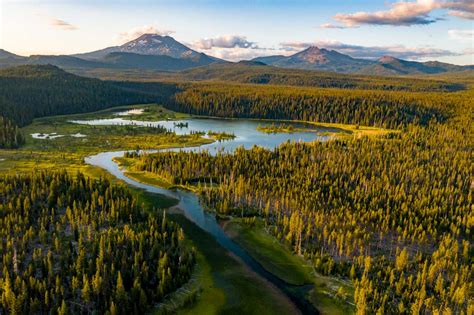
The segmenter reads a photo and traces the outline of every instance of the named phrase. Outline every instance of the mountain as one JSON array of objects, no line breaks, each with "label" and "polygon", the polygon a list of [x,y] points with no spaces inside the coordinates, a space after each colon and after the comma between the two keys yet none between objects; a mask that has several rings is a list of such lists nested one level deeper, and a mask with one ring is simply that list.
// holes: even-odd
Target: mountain
[{"label": "mountain", "polygon": [[94,68],[107,67],[104,63],[97,61],[92,61],[86,60],[71,56],[63,55],[31,55],[27,60],[26,64],[35,65],[53,65],[62,68]]},{"label": "mountain", "polygon": [[145,69],[165,71],[177,71],[197,67],[209,64],[199,56],[193,59],[189,58],[176,58],[165,55],[144,55],[132,53],[116,52],[110,53],[100,60],[105,63],[110,67],[134,69]]},{"label": "mountain", "polygon": [[370,75],[379,75],[383,76],[400,75],[434,74],[441,73],[466,71],[467,70],[474,70],[474,66],[461,66],[433,61],[423,62],[408,61],[389,56],[385,56],[377,60],[371,60],[354,58],[338,52],[334,50],[321,49],[317,47],[310,47],[300,52],[289,56],[280,56],[282,55],[259,57],[252,59],[252,61],[262,62],[268,65],[285,68],[328,71],[342,73],[354,73]]},{"label": "mountain", "polygon": [[[231,64],[229,62],[197,52],[177,41],[173,37],[154,34],[145,34],[120,46],[114,46],[83,54],[54,56],[36,55],[28,57],[22,57],[0,49],[0,68],[22,65],[35,64],[49,64],[58,66],[64,69],[77,72],[81,74],[95,76],[97,69],[108,71],[116,74],[126,69],[143,69],[155,71],[178,71],[216,64]],[[359,59],[331,50],[312,46],[289,56],[280,55],[259,57],[251,60],[238,62],[239,65],[258,66],[268,65],[281,68],[312,70],[341,73],[350,73],[385,76],[438,74],[454,72],[473,71],[474,66],[460,66],[433,61],[427,62],[408,61],[388,56],[384,56],[378,60]],[[262,75],[253,77],[252,81],[256,82],[275,81],[275,76]]]},{"label": "mountain", "polygon": [[0,49],[0,59],[12,58],[13,59],[20,59],[24,58],[24,57],[14,54],[3,49]]},{"label": "mountain", "polygon": [[0,50],[0,68],[20,65],[39,64],[51,64],[68,70],[75,69],[145,69],[161,71],[177,71],[207,65],[217,62],[224,62],[224,61],[193,50],[175,40],[169,36],[162,36],[154,34],[145,34],[121,46],[110,47],[100,50],[88,53],[72,55],[36,55],[28,57],[21,57],[8,52],[4,50]]},{"label": "mountain", "polygon": [[135,69],[148,69],[162,71],[174,71],[207,65],[217,62],[224,62],[224,61],[193,50],[177,41],[172,37],[153,34],[144,34],[136,39],[119,46],[110,47],[87,53],[71,55],[60,55],[54,56],[36,55],[28,57],[21,57],[0,49],[0,66],[2,68],[11,66],[33,64],[49,64],[61,67],[67,69],[76,69],[81,68],[88,69],[92,68]]},{"label": "mountain", "polygon": [[404,75],[427,74],[436,74],[450,72],[458,72],[468,70],[473,70],[474,66],[461,66],[438,62],[435,61],[423,62],[408,61],[389,56],[385,56],[380,58],[377,63],[364,68],[357,72],[361,74],[382,75]]},{"label": "mountain", "polygon": [[4,50],[0,52],[0,68],[3,68],[21,65],[52,65],[63,68],[67,69],[76,68],[97,68],[106,67],[106,65],[102,63],[97,61],[93,61],[85,60],[75,57],[64,55],[33,55],[29,57],[24,57],[12,54]]},{"label": "mountain", "polygon": [[14,54],[2,49],[0,49],[0,68],[1,68],[9,66],[18,65],[25,61],[28,58]]},{"label": "mountain", "polygon": [[273,55],[271,56],[267,56],[257,57],[251,60],[253,61],[260,62],[265,64],[270,65],[279,61],[286,58],[286,56],[282,55]]},{"label": "mountain", "polygon": [[269,65],[286,68],[290,68],[312,70],[319,70],[346,73],[355,72],[373,63],[374,62],[362,59],[357,59],[340,53],[334,50],[321,49],[313,46],[290,56],[273,56],[256,58],[252,60],[263,62]]},{"label": "mountain", "polygon": [[163,36],[155,34],[144,34],[136,39],[128,42],[120,46],[115,46],[87,53],[79,54],[74,56],[84,59],[101,59],[111,53],[121,52],[124,53],[130,53],[142,55],[167,56],[178,59],[190,59],[202,64],[209,64],[220,60],[195,51],[177,41],[173,38],[169,36]]}]

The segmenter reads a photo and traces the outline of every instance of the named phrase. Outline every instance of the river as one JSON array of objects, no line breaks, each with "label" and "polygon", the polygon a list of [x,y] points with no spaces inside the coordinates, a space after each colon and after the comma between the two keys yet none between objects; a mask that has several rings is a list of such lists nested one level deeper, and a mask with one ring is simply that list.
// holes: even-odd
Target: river
[{"label": "river", "polygon": [[[117,157],[122,157],[126,151],[116,151],[100,153],[86,158],[85,163],[103,168],[116,177],[132,186],[143,189],[148,192],[165,195],[179,200],[178,208],[182,209],[186,218],[193,222],[214,237],[220,245],[240,258],[251,270],[272,283],[278,288],[305,314],[318,314],[317,310],[306,300],[305,296],[312,287],[311,285],[301,286],[290,285],[267,271],[243,249],[225,234],[213,213],[204,210],[200,204],[198,198],[194,193],[182,189],[170,190],[140,183],[124,175],[124,171],[112,160]],[[170,150],[179,150],[192,151],[206,149],[212,153],[218,150],[232,151],[241,146],[248,148],[257,145],[271,149],[287,141],[310,141],[317,140],[324,141],[328,137],[319,135],[317,130],[286,133],[267,134],[256,130],[257,126],[271,125],[271,122],[260,122],[248,120],[206,119],[193,118],[174,122],[170,121],[148,122],[118,118],[102,119],[86,121],[73,121],[77,123],[96,125],[122,125],[126,124],[139,126],[160,125],[173,130],[178,134],[182,134],[200,131],[208,131],[234,133],[235,139],[216,142],[199,147],[166,149]],[[175,123],[185,123],[187,127],[175,127]],[[295,129],[303,125],[294,123]]]}]

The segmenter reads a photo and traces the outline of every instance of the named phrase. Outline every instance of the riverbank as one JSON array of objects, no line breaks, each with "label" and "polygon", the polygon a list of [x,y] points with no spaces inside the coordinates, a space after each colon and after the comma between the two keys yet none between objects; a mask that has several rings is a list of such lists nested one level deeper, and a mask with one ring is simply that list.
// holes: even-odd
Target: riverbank
[{"label": "riverbank", "polygon": [[[347,138],[367,136],[383,136],[392,133],[399,133],[399,130],[390,129],[378,127],[364,126],[356,124],[330,123],[301,120],[279,119],[249,118],[235,118],[211,116],[195,116],[191,115],[191,117],[196,117],[208,119],[217,119],[233,121],[242,120],[246,120],[256,122],[268,123],[271,122],[281,124],[287,124],[294,123],[311,125],[317,128],[321,128],[321,130],[317,130],[310,128],[283,128],[279,132],[283,133],[304,132],[310,131],[317,133],[322,136],[330,136],[336,138]],[[272,132],[266,132],[267,128],[261,125],[261,132],[268,133],[274,133]]]},{"label": "riverbank", "polygon": [[[243,248],[268,271],[290,284],[297,285],[311,284],[315,286],[309,293],[306,298],[316,307],[321,314],[352,314],[356,311],[353,306],[352,294],[354,289],[352,285],[349,281],[345,281],[332,277],[328,277],[318,274],[304,258],[293,253],[290,248],[280,242],[272,235],[266,231],[262,220],[257,219],[251,223],[247,223],[243,220],[238,218],[233,218],[220,221],[221,225],[226,233],[228,235]],[[341,293],[344,297],[340,297]]]},{"label": "riverbank", "polygon": [[[20,129],[27,142],[20,149],[12,150],[0,150],[0,174],[9,173],[27,173],[33,170],[67,170],[71,172],[81,171],[85,174],[94,178],[106,176],[105,172],[84,163],[85,157],[106,151],[134,150],[139,149],[157,149],[200,146],[213,143],[214,139],[201,137],[200,135],[179,135],[162,132],[156,128],[121,126],[101,126],[81,125],[70,123],[71,119],[80,119],[95,118],[103,116],[109,116],[124,110],[138,108],[148,108],[152,104],[117,107],[92,113],[71,115],[53,116],[36,119],[29,125]],[[158,106],[155,110],[164,118],[171,117],[180,118],[189,117],[188,115],[171,112]],[[53,137],[35,138],[30,134],[53,135]]]},{"label": "riverbank", "polygon": [[[232,313],[255,314],[299,314],[298,310],[288,298],[270,282],[264,279],[251,270],[235,255],[231,253],[219,244],[214,237],[199,227],[187,218],[179,207],[173,206],[167,213],[167,217],[181,226],[185,232],[187,245],[196,251],[196,267],[190,280],[182,287],[167,297],[152,313],[157,314],[213,314]],[[164,206],[162,196],[129,186],[137,194],[138,198],[149,210],[158,205],[161,210]]]},{"label": "riverbank", "polygon": [[183,214],[174,213],[167,216],[172,220],[178,223],[183,229],[197,251],[198,274],[200,285],[198,297],[194,303],[178,310],[177,314],[214,314],[231,313],[254,314],[298,314],[299,312],[290,300],[277,289],[274,285],[258,276],[243,264],[236,256],[231,254],[216,242],[214,238],[186,218]]}]

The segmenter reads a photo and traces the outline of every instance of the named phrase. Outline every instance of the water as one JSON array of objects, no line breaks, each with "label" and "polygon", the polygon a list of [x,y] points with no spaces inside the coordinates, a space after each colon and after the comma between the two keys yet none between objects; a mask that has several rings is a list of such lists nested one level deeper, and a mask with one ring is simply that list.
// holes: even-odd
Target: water
[{"label": "water", "polygon": [[[320,135],[321,132],[328,131],[324,128],[318,128],[313,125],[301,123],[285,123],[285,125],[291,125],[295,128],[304,128],[309,130],[290,133],[273,133],[269,134],[256,130],[258,126],[270,126],[273,124],[279,125],[279,122],[247,120],[202,118],[193,118],[174,121],[147,121],[119,118],[113,118],[89,120],[72,120],[73,123],[99,126],[126,125],[149,127],[156,127],[160,126],[175,132],[178,135],[190,134],[192,132],[202,132],[207,133],[208,131],[219,132],[224,132],[233,134],[237,137],[230,141],[215,142],[201,147],[211,151],[222,150],[232,151],[241,146],[248,148],[257,145],[271,149],[276,147],[286,141],[302,141],[307,142],[315,140],[326,140],[327,136]],[[187,127],[178,127],[177,124],[187,124]],[[183,151],[197,150],[195,148],[188,148]]]},{"label": "water", "polygon": [[[214,237],[219,244],[237,256],[251,269],[262,277],[271,282],[290,298],[297,307],[305,314],[316,314],[317,310],[306,300],[305,296],[312,286],[294,286],[286,283],[266,270],[244,250],[227,236],[212,213],[205,211],[200,204],[197,196],[191,192],[179,189],[169,190],[141,183],[125,176],[124,171],[114,162],[112,158],[122,157],[126,151],[118,151],[114,152],[106,152],[85,158],[86,163],[103,168],[118,178],[133,186],[149,192],[165,195],[179,200],[179,207],[187,218]],[[89,121],[84,121],[80,123],[109,125],[125,123],[140,125],[158,124],[175,129],[177,133],[182,134],[192,131],[211,131],[234,133],[237,137],[232,140],[217,142],[199,147],[176,149],[167,150],[182,150],[189,151],[193,150],[208,149],[211,153],[217,150],[234,151],[239,145],[248,148],[257,145],[269,148],[273,148],[286,141],[302,141],[323,140],[327,137],[318,136],[316,132],[302,132],[271,134],[262,133],[256,130],[256,126],[272,123],[243,120],[195,119],[188,119],[179,122],[188,123],[188,128],[174,128],[173,122],[167,121],[163,122],[143,122],[117,118]],[[296,128],[302,124],[295,124]],[[156,152],[156,150],[150,150],[149,152]]]}]

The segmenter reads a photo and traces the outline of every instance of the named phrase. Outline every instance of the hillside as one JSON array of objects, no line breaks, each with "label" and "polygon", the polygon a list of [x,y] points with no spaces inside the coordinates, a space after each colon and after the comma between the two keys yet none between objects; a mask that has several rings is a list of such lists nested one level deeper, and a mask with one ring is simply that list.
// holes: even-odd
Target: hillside
[{"label": "hillside", "polygon": [[142,55],[134,53],[114,52],[105,56],[105,57],[100,60],[105,64],[104,68],[108,68],[139,69],[147,69],[165,71],[176,71],[196,67],[207,64],[206,60],[198,56],[194,59],[187,58],[181,59],[176,58],[165,55]]},{"label": "hillside", "polygon": [[54,66],[34,65],[32,66],[21,66],[0,70],[0,115],[9,118],[21,126],[29,123],[35,117],[64,114],[88,112],[118,105],[130,104],[153,101],[157,97],[134,90],[128,90],[113,83],[94,79],[80,77],[66,72]]},{"label": "hillside", "polygon": [[225,81],[243,83],[261,84],[284,85],[331,88],[360,89],[371,89],[409,91],[456,91],[464,88],[462,84],[446,82],[439,80],[433,80],[409,78],[400,78],[378,77],[363,75],[338,74],[326,72],[295,69],[285,69],[253,63],[239,62],[240,63],[212,64],[207,66],[190,69],[174,74],[158,74],[157,77],[167,80],[182,81]]},{"label": "hillside", "polygon": [[178,59],[188,59],[198,61],[203,64],[208,64],[219,60],[217,59],[195,51],[186,46],[169,36],[163,36],[155,34],[145,34],[137,38],[122,45],[118,46],[109,47],[99,50],[87,53],[78,54],[74,56],[84,59],[101,59],[111,53],[119,52],[126,53],[130,53],[142,55],[163,56],[167,56]]},{"label": "hillside", "polygon": [[469,70],[474,70],[474,66],[460,66],[438,62],[424,62],[426,63],[403,60],[388,56],[386,56],[379,59],[377,63],[361,69],[357,72],[361,74],[378,75],[410,75],[435,74],[453,72],[459,72]]}]

